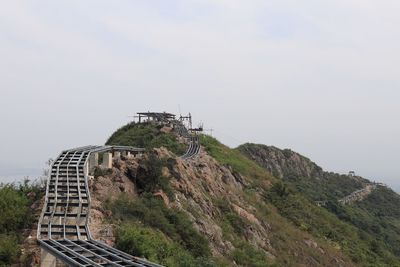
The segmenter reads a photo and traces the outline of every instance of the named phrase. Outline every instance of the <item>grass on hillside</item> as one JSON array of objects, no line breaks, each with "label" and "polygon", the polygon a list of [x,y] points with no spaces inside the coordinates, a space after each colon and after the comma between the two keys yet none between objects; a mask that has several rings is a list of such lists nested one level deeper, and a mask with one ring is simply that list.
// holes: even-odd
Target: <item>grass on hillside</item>
[{"label": "grass on hillside", "polygon": [[229,148],[221,143],[216,139],[208,135],[201,135],[201,145],[206,149],[207,153],[217,160],[220,164],[231,167],[234,172],[239,173],[251,179],[255,184],[259,184],[265,188],[268,188],[270,183],[277,180],[273,177],[260,166],[256,163],[245,156],[238,150]]},{"label": "grass on hillside", "polygon": [[122,127],[112,134],[110,138],[107,140],[106,145],[118,145],[140,147],[148,149],[156,148],[161,146],[165,147],[169,150],[177,155],[183,155],[186,150],[186,146],[183,144],[177,142],[176,138],[173,134],[160,132],[162,131],[159,130],[163,127],[152,123],[143,123],[139,124],[135,123],[130,123]]},{"label": "grass on hillside", "polygon": [[136,255],[140,257],[143,257],[153,262],[157,262],[165,266],[174,267],[180,267],[184,266],[193,267],[211,267],[215,266],[213,261],[207,258],[200,257],[196,258],[189,252],[183,248],[178,242],[172,240],[161,231],[153,228],[147,227],[138,222],[130,222],[122,225],[118,230],[117,235],[116,246],[120,249],[132,255]]},{"label": "grass on hillside", "polygon": [[[116,201],[108,203],[108,207],[113,213],[113,219],[124,222],[124,226],[121,231],[136,231],[140,224],[147,228],[151,226],[153,233],[147,237],[144,232],[141,239],[146,241],[147,245],[156,251],[148,254],[150,255],[140,255],[139,251],[134,251],[136,256],[151,256],[157,259],[161,263],[166,263],[171,255],[167,254],[161,254],[157,252],[158,245],[152,241],[153,236],[155,229],[167,236],[177,253],[181,253],[192,259],[193,262],[201,259],[211,261],[210,257],[211,253],[207,239],[194,228],[192,223],[186,214],[178,210],[167,208],[162,200],[153,196],[152,194],[145,194],[139,199],[133,200],[122,194]],[[118,235],[117,240],[117,244],[121,244],[120,249],[127,251],[134,250],[136,245],[129,246],[125,244],[135,242],[135,240],[130,240],[129,236],[123,235]],[[167,265],[170,266],[180,266],[178,265]],[[196,265],[186,265],[189,266],[198,266]]]},{"label": "grass on hillside", "polygon": [[[207,152],[222,164],[232,167],[233,171],[238,172],[255,181],[265,180],[274,182],[274,187],[261,187],[264,192],[265,202],[273,204],[281,215],[291,221],[296,227],[313,235],[316,239],[328,241],[333,247],[337,247],[350,257],[355,262],[363,266],[397,266],[399,263],[398,259],[387,249],[384,243],[378,240],[366,232],[339,220],[335,215],[324,209],[316,206],[315,204],[300,193],[301,189],[311,192],[314,184],[302,188],[300,184],[296,190],[294,187],[289,187],[271,176],[266,170],[243,154],[237,149],[231,149],[210,136],[203,135],[200,140]],[[319,187],[313,189],[319,191]],[[248,195],[248,200],[252,197]],[[336,186],[335,182],[332,187]],[[322,191],[320,195],[324,195]]]},{"label": "grass on hillside", "polygon": [[[283,169],[283,183],[277,183],[265,195],[268,202],[272,202],[282,215],[290,220],[299,228],[309,232],[315,236],[329,240],[334,246],[338,246],[356,262],[364,266],[400,266],[400,252],[399,248],[400,240],[400,213],[398,208],[400,204],[400,197],[391,191],[383,188],[376,190],[364,201],[351,205],[343,206],[338,203],[338,199],[345,196],[358,189],[362,188],[367,180],[360,178],[356,179],[350,178],[346,175],[342,175],[320,171],[315,177],[302,177],[292,171]],[[317,207],[313,202],[318,200],[323,200],[327,202],[325,209]],[[264,145],[246,144],[240,147],[251,146],[252,150],[264,149]],[[250,160],[249,149],[240,149]],[[290,153],[285,157],[290,158]],[[315,164],[316,169],[320,168]]]},{"label": "grass on hillside", "polygon": [[267,201],[272,203],[279,210],[280,214],[289,219],[299,228],[310,233],[314,236],[322,239],[326,239],[334,245],[337,244],[338,247],[351,257],[353,261],[364,266],[398,266],[400,263],[389,250],[385,249],[385,244],[377,240],[372,236],[365,232],[341,221],[333,214],[324,209],[312,204],[300,194],[292,190],[282,183],[277,183],[266,193],[265,197]]}]

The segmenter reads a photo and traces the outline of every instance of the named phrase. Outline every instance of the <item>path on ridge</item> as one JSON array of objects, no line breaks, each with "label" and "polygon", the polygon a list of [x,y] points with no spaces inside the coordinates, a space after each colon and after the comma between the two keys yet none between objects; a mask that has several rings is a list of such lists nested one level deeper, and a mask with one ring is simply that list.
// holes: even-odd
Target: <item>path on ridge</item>
[{"label": "path on ridge", "polygon": [[371,194],[374,189],[376,189],[377,185],[375,184],[367,184],[364,188],[357,190],[346,196],[338,200],[338,202],[344,205],[349,204],[351,204],[355,202],[361,201],[366,198],[369,194]]}]

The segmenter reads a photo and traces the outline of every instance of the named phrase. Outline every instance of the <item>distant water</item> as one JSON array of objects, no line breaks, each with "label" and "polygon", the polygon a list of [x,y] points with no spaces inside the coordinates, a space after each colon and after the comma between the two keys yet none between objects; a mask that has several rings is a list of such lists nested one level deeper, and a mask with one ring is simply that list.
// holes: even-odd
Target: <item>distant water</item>
[{"label": "distant water", "polygon": [[4,176],[0,176],[0,184],[3,183],[3,184],[8,183],[13,183],[17,184],[27,179],[31,181],[34,181],[46,178],[41,175],[34,174],[32,175],[20,175]]},{"label": "distant water", "polygon": [[29,168],[13,168],[2,166],[0,166],[0,183],[18,183],[23,181],[26,179],[30,179],[28,180],[34,181],[42,178],[43,174],[43,170],[39,169]]}]

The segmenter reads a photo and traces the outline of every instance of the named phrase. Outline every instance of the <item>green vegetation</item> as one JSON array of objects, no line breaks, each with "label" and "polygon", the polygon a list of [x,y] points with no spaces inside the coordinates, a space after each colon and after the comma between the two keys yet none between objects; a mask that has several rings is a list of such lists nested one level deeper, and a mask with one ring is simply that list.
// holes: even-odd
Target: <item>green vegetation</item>
[{"label": "green vegetation", "polygon": [[15,261],[18,255],[18,244],[18,240],[16,234],[1,234],[0,237],[0,266],[5,266],[9,265]]},{"label": "green vegetation", "polygon": [[156,192],[161,189],[167,194],[170,199],[174,199],[174,195],[169,183],[169,179],[162,175],[162,168],[164,167],[171,168],[171,161],[175,161],[172,159],[166,160],[160,159],[153,153],[149,153],[147,158],[140,161],[140,167],[137,174],[133,179],[140,193],[152,193]]},{"label": "green vegetation", "polygon": [[[346,255],[358,266],[400,266],[399,254],[400,232],[399,196],[388,190],[381,188],[374,192],[365,201],[349,206],[343,206],[338,203],[338,199],[362,187],[367,181],[363,179],[349,179],[348,176],[325,172],[310,160],[289,150],[283,150],[274,163],[280,165],[273,168],[256,161],[243,149],[247,144],[236,149],[231,149],[209,136],[201,135],[201,143],[209,154],[229,169],[242,186],[243,190],[232,191],[239,199],[255,207],[254,215],[261,221],[269,224],[272,230],[269,237],[269,241],[278,254],[274,264],[281,266],[294,266],[303,260],[296,259],[311,257],[323,267],[332,263],[327,260],[336,257],[346,259]],[[271,266],[271,261],[265,252],[251,244],[247,239],[249,233],[256,225],[239,215],[232,208],[232,200],[229,196],[218,198],[208,195],[220,212],[216,216],[216,223],[221,227],[224,239],[230,241],[234,249],[223,258],[211,260],[209,244],[205,238],[197,232],[187,214],[181,211],[167,208],[161,199],[154,197],[153,193],[161,189],[169,195],[174,195],[168,179],[162,176],[162,168],[167,167],[173,173],[175,162],[160,160],[151,155],[140,163],[141,167],[134,179],[140,194],[139,200],[132,201],[123,195],[115,201],[108,203],[108,208],[112,210],[115,219],[121,222],[117,238],[118,247],[130,253],[141,256],[168,266],[230,266],[233,261],[239,265],[252,267]],[[160,127],[150,124],[135,125],[130,124],[123,127],[111,136],[107,144],[142,146],[148,148],[164,146],[178,154],[183,153],[173,135],[160,132]],[[304,240],[315,239],[324,254],[310,246],[304,246]],[[182,202],[183,207],[195,216],[200,214],[187,203]],[[269,172],[277,174],[283,172],[283,180],[273,177]],[[314,201],[326,201],[326,207],[318,207]],[[253,145],[252,149],[257,149],[257,145]],[[292,254],[301,253],[297,257]]]},{"label": "green vegetation", "polygon": [[[184,254],[187,253],[194,259],[206,259],[210,257],[210,250],[208,242],[205,237],[200,234],[197,230],[193,228],[193,224],[185,213],[174,209],[167,208],[162,200],[154,197],[150,194],[145,194],[138,200],[130,200],[125,195],[121,195],[116,201],[108,204],[108,208],[112,210],[114,215],[114,219],[120,220],[125,223],[121,231],[128,231],[132,227],[131,231],[136,232],[139,221],[145,226],[161,232],[170,239],[171,243],[177,251]],[[118,235],[117,244],[126,244],[126,242],[130,242],[125,235]],[[155,252],[148,253],[157,256],[161,263],[169,258],[168,254],[163,256]],[[156,233],[153,231],[146,242],[151,245],[158,246],[151,240]],[[129,250],[128,246],[124,245],[120,248],[124,250]],[[142,232],[142,238],[146,238],[145,232]],[[195,265],[186,265],[189,266],[197,266]],[[175,247],[178,243],[179,247]]]},{"label": "green vegetation", "polygon": [[255,267],[265,267],[270,266],[272,265],[268,264],[268,260],[264,252],[255,248],[255,247],[246,242],[240,242],[232,253],[232,255],[231,256],[236,263],[242,266]]},{"label": "green vegetation", "polygon": [[[310,202],[300,194],[283,183],[277,183],[266,193],[265,197],[266,201],[270,202],[279,209],[280,214],[289,219],[298,227],[303,230],[307,231],[316,237],[327,240],[339,247],[349,255],[353,261],[364,266],[395,266],[400,263],[392,253],[385,249],[385,245],[381,242],[362,230],[340,221],[335,215],[322,208],[320,208]],[[377,254],[371,247],[372,244],[381,252]]]},{"label": "green vegetation", "polygon": [[[275,178],[255,162],[251,160],[241,153],[239,149],[231,149],[210,136],[202,136],[201,142],[209,154],[222,164],[232,169],[234,174],[239,174],[246,180],[244,184],[244,190],[236,193],[241,195],[249,203],[257,208],[256,214],[259,220],[267,222],[274,226],[270,238],[271,244],[279,251],[277,259],[275,261],[278,266],[296,266],[300,259],[294,258],[290,251],[300,251],[304,249],[301,244],[306,236],[302,231],[308,232],[307,229],[303,229],[297,225],[294,228],[287,220],[292,221],[290,217],[285,214],[284,209],[278,209],[279,215],[275,211],[276,207],[272,205],[271,201],[264,197],[264,202],[260,201],[256,194],[267,195],[272,185],[279,181]],[[226,199],[217,199],[213,201],[222,213],[219,224],[223,230],[224,238],[228,240],[234,245],[235,249],[227,258],[243,264],[243,266],[271,266],[271,262],[264,252],[249,244],[244,237],[247,228],[251,227],[251,223],[246,220],[231,209],[230,200]],[[324,256],[309,249],[308,253],[320,262],[322,266],[328,264]],[[278,191],[281,196],[288,195],[290,190],[282,186]],[[315,237],[322,244],[328,245],[323,235],[319,235]],[[303,207],[304,203],[300,203],[297,208],[301,211]],[[304,200],[307,205],[314,206],[306,200]],[[291,206],[297,204],[291,202]],[[307,217],[309,214],[302,214]],[[318,223],[324,223],[324,220]]]},{"label": "green vegetation", "polygon": [[238,150],[232,149],[222,144],[216,139],[210,136],[206,135],[201,135],[201,143],[205,148],[208,153],[220,163],[224,165],[228,166],[232,168],[234,173],[238,173],[243,175],[249,178],[258,186],[268,187],[268,182],[276,180],[272,176],[268,174],[265,170],[256,163],[249,159]]},{"label": "green vegetation", "polygon": [[221,212],[220,225],[223,231],[224,238],[232,242],[235,247],[231,254],[226,256],[231,260],[234,261],[241,266],[258,267],[263,267],[270,266],[270,261],[267,257],[264,251],[258,249],[244,240],[243,239],[246,233],[246,229],[252,225],[251,222],[240,216],[233,210],[229,201],[225,198],[218,198],[213,201],[216,206]]},{"label": "green vegetation", "polygon": [[[273,174],[278,178],[278,167],[282,172],[284,181],[288,183],[291,187],[302,193],[314,201],[324,201],[335,200],[343,197],[362,187],[366,180],[362,179],[351,179],[346,175],[325,172],[317,165],[309,159],[288,149],[280,150],[278,148],[255,144],[247,143],[236,148],[249,159],[254,158],[256,163]],[[258,155],[268,155],[269,152],[274,155],[273,158],[266,158]]]},{"label": "green vegetation", "polygon": [[400,196],[388,188],[383,187],[379,187],[374,191],[364,200],[360,202],[345,206],[339,205],[328,205],[327,209],[338,216],[342,220],[350,223],[359,229],[361,229],[376,239],[371,242],[371,249],[379,255],[384,255],[386,250],[390,251],[400,259],[400,209]]},{"label": "green vegetation", "polygon": [[17,259],[19,252],[18,248],[23,239],[21,234],[21,230],[30,228],[35,220],[29,207],[34,202],[41,198],[42,194],[41,187],[38,185],[31,185],[27,179],[25,182],[17,186],[12,184],[0,185],[0,266],[8,266]]},{"label": "green vegetation", "polygon": [[177,241],[174,241],[169,238],[162,232],[153,228],[147,227],[142,224],[135,222],[131,222],[125,224],[118,229],[116,246],[120,249],[132,255],[136,255],[147,258],[148,260],[172,267],[210,267],[215,265],[210,259],[200,257],[196,258],[189,252],[182,247]]},{"label": "green vegetation", "polygon": [[94,168],[94,170],[93,174],[94,178],[96,178],[100,176],[106,176],[112,174],[112,169],[105,169],[98,166]]},{"label": "green vegetation", "polygon": [[[345,206],[339,204],[337,200],[362,187],[368,181],[361,178],[353,179],[345,175],[323,172],[321,168],[300,155],[302,167],[311,170],[311,176],[305,177],[300,167],[297,173],[294,168],[285,168],[295,152],[285,151],[283,159],[274,159],[279,165],[272,169],[279,167],[283,170],[283,181],[277,183],[263,194],[266,203],[272,203],[278,210],[280,214],[294,223],[298,228],[308,232],[315,237],[326,240],[349,255],[354,262],[362,266],[400,266],[400,252],[399,248],[400,240],[400,197],[391,190],[381,187],[376,190],[363,201]],[[247,144],[239,148],[249,159],[256,155],[268,154],[261,152],[268,147],[261,145]],[[257,163],[271,171],[270,159],[263,159],[255,157]],[[319,200],[326,201],[326,206],[322,209],[313,203]],[[295,164],[291,162],[291,167]]]},{"label": "green vegetation", "polygon": [[174,135],[172,134],[164,133],[159,130],[163,127],[152,123],[144,123],[138,124],[134,123],[130,123],[122,127],[112,134],[106,143],[108,145],[121,145],[138,147],[142,147],[151,150],[149,149],[160,147],[162,146],[166,148],[177,155],[183,154],[186,150],[186,145],[178,143]]},{"label": "green vegetation", "polygon": [[293,173],[284,175],[284,180],[298,191],[302,193],[306,196],[309,196],[311,200],[317,201],[322,200],[330,201],[339,199],[363,187],[363,183],[357,180],[351,179],[346,175],[343,175],[331,173],[324,173],[324,176],[319,179],[315,179],[315,177],[307,178],[309,177],[300,177]]},{"label": "green vegetation", "polygon": [[[234,231],[233,232],[236,234],[240,236],[244,235],[246,227],[251,224],[247,220],[240,216],[232,209],[230,204],[228,200],[224,198],[219,198],[214,201],[214,202],[221,212],[222,214],[222,221],[225,225],[224,229],[227,230],[226,233]],[[227,229],[231,229],[233,231],[231,231]]]}]

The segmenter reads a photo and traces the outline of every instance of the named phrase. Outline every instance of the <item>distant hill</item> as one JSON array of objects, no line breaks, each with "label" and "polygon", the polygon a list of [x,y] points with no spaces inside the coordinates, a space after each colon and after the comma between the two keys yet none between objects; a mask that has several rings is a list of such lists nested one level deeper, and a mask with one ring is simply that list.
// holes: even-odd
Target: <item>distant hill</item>
[{"label": "distant hill", "polygon": [[[369,239],[371,250],[383,256],[388,251],[398,259],[400,256],[400,196],[391,189],[385,186],[379,185],[375,185],[370,181],[364,178],[358,176],[354,177],[324,171],[318,166],[305,157],[297,153],[290,150],[283,150],[273,147],[263,145],[249,144],[244,144],[238,148],[244,155],[258,163],[258,164],[278,177],[286,184],[304,196],[311,201],[320,205],[343,221],[357,227],[360,235],[362,236],[366,233],[374,239]],[[363,196],[361,191],[359,199],[355,197],[354,201],[346,205],[340,204],[340,200],[349,195],[353,192],[361,190],[369,185],[373,185],[373,190],[367,190]]]}]

